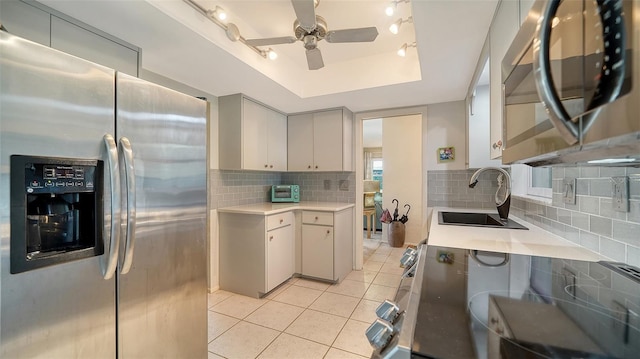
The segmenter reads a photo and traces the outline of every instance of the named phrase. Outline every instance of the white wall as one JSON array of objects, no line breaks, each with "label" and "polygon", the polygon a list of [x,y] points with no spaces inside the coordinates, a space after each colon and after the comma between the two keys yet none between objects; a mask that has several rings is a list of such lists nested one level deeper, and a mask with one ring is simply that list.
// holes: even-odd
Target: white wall
[{"label": "white wall", "polygon": [[[422,232],[422,212],[423,185],[422,176],[423,172],[422,133],[422,114],[383,118],[382,144],[383,150],[384,180],[383,207],[388,208],[392,215],[396,206],[391,202],[394,198],[399,200],[398,212],[400,217],[405,211],[404,205],[408,203],[411,207],[409,215],[409,220],[405,225],[405,243],[418,243],[423,239]],[[383,239],[387,236],[386,226],[383,225]]]},{"label": "white wall", "polygon": [[[427,105],[427,125],[425,133],[425,149],[424,153],[426,166],[426,170],[454,170],[465,169],[466,165],[466,141],[465,130],[466,126],[465,119],[465,101],[451,102]],[[449,147],[451,146],[455,147],[455,160],[450,162],[438,163],[437,158],[437,150],[441,147]]]}]

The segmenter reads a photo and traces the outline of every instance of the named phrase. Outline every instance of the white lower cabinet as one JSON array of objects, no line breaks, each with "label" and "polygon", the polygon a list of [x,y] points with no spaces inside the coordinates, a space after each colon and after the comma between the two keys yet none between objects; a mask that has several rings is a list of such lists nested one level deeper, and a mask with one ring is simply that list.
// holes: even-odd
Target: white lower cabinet
[{"label": "white lower cabinet", "polygon": [[352,270],[353,264],[353,208],[349,208],[338,212],[303,211],[302,215],[301,262],[301,275],[331,281],[339,282]]},{"label": "white lower cabinet", "polygon": [[333,259],[334,245],[333,226],[316,225],[308,224],[303,224],[302,229],[302,275],[330,280],[334,280],[334,263]]},{"label": "white lower cabinet", "polygon": [[266,281],[267,286],[266,291],[270,291],[291,277],[294,272],[294,237],[292,225],[288,225],[267,232],[267,250]]},{"label": "white lower cabinet", "polygon": [[294,216],[292,211],[267,216],[263,215],[236,213],[219,213],[220,263],[220,289],[253,297],[261,297],[291,277],[294,273],[295,256],[294,231]]}]

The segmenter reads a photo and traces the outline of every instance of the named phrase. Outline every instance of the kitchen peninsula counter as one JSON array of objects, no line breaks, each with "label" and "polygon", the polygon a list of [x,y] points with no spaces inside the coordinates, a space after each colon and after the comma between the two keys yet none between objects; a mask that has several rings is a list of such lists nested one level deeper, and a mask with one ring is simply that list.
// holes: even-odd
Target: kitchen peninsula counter
[{"label": "kitchen peninsula counter", "polygon": [[438,224],[438,211],[459,212],[490,213],[496,214],[496,210],[457,208],[434,207],[430,218],[428,245],[480,250],[518,254],[572,259],[590,261],[607,260],[609,259],[547,231],[521,218],[512,215],[508,217],[528,228],[529,230],[481,227],[462,225]]},{"label": "kitchen peninsula counter", "polygon": [[219,208],[216,210],[220,213],[234,213],[245,214],[268,215],[276,214],[296,210],[324,211],[325,212],[337,212],[356,206],[352,203],[332,202],[316,202],[304,201],[306,202],[292,203],[270,203],[268,202]]}]

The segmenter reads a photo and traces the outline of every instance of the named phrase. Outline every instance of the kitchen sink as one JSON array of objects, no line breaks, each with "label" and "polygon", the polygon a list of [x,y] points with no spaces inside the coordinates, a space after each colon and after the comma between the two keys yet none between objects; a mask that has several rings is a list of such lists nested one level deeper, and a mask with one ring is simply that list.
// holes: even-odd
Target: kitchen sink
[{"label": "kitchen sink", "polygon": [[438,216],[438,223],[442,225],[475,226],[474,227],[500,228],[511,229],[521,229],[528,230],[528,228],[511,219],[507,219],[506,221],[501,220],[497,214],[487,213],[457,212],[453,212],[439,211]]}]

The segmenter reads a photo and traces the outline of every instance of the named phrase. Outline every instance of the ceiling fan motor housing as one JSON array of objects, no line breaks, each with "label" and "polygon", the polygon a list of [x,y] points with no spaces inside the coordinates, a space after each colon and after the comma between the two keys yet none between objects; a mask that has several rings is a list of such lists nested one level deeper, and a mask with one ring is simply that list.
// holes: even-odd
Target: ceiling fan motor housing
[{"label": "ceiling fan motor housing", "polygon": [[306,38],[310,35],[316,38],[316,42],[324,39],[327,33],[327,25],[325,20],[320,16],[316,14],[316,28],[309,32],[302,28],[299,21],[297,20],[294,21],[294,26],[293,26],[295,37],[299,40],[304,42],[307,48],[307,42]]}]

